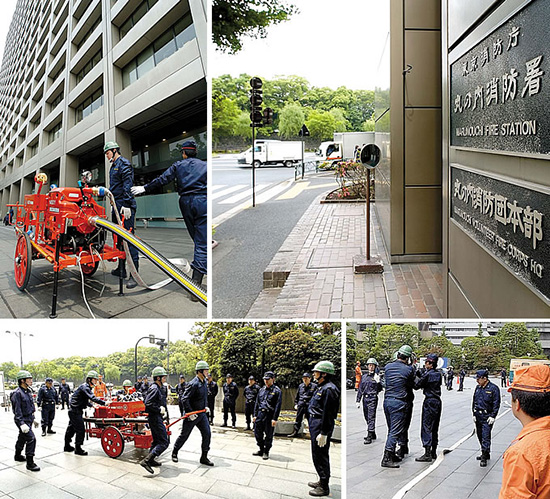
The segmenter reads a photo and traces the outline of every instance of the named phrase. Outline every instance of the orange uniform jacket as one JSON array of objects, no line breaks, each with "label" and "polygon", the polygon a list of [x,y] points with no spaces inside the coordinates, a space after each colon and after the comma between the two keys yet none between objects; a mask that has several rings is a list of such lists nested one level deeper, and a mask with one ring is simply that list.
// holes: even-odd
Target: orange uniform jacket
[{"label": "orange uniform jacket", "polygon": [[356,366],[355,371],[355,389],[358,389],[362,376],[362,371],[360,366]]},{"label": "orange uniform jacket", "polygon": [[498,499],[541,499],[550,497],[550,415],[535,420],[525,426],[504,454],[502,486]]},{"label": "orange uniform jacket", "polygon": [[107,395],[107,389],[106,384],[102,382],[98,382],[94,387],[93,389],[94,395],[98,398],[105,398]]}]

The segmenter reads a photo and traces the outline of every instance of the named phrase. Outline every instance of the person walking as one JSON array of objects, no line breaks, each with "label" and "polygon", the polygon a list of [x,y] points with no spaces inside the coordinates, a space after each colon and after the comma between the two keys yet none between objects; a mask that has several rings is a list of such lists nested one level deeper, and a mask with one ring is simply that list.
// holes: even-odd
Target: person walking
[{"label": "person walking", "polygon": [[367,373],[362,377],[357,394],[356,400],[357,408],[363,407],[363,414],[366,424],[366,434],[364,438],[364,444],[370,444],[377,438],[375,430],[376,422],[376,412],[378,404],[378,395],[383,388],[380,382],[380,376],[376,371],[379,362],[374,358],[367,359]]},{"label": "person walking", "polygon": [[274,385],[275,375],[272,371],[266,371],[263,377],[264,381],[264,385],[260,390],[256,402],[253,421],[254,423],[254,434],[259,450],[252,454],[255,456],[260,456],[265,460],[269,459],[269,453],[272,447],[274,431],[280,413],[282,401],[282,393],[279,387]]},{"label": "person walking", "polygon": [[476,372],[477,384],[473,398],[472,405],[473,419],[475,426],[477,435],[481,448],[481,453],[476,459],[480,461],[480,467],[487,467],[487,462],[490,458],[491,436],[492,431],[500,406],[501,399],[500,394],[500,389],[488,379],[489,373],[487,369],[481,369]]},{"label": "person walking", "polygon": [[53,421],[55,417],[56,405],[60,404],[58,394],[53,385],[53,379],[49,377],[45,379],[45,383],[39,390],[37,398],[37,405],[41,411],[41,418],[42,436],[46,436],[46,434],[55,434],[56,432],[52,429]]}]

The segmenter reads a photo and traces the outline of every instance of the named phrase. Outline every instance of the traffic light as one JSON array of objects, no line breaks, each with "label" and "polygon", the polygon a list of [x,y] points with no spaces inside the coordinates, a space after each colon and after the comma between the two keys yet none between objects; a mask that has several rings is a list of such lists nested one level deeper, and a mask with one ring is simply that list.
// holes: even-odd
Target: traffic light
[{"label": "traffic light", "polygon": [[263,124],[266,125],[271,125],[273,122],[273,110],[270,108],[265,108],[263,112]]},{"label": "traffic light", "polygon": [[263,102],[262,89],[263,83],[261,79],[257,77],[253,77],[250,81],[251,88],[250,92],[251,114],[250,112],[251,126],[254,127],[259,127],[263,126],[264,122],[264,118],[262,114],[261,106]]}]

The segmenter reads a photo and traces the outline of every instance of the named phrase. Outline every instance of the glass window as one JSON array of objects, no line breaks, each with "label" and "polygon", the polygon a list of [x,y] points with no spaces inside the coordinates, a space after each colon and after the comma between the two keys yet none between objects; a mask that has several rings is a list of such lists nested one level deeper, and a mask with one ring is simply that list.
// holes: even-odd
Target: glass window
[{"label": "glass window", "polygon": [[138,78],[141,78],[144,74],[153,69],[155,65],[154,58],[153,47],[149,47],[137,57],[137,70]]},{"label": "glass window", "polygon": [[176,36],[176,40],[177,48],[178,49],[182,48],[185,44],[192,40],[196,38],[196,35],[194,25],[190,25],[180,33]]},{"label": "glass window", "polygon": [[154,42],[153,46],[155,54],[155,65],[157,65],[163,60],[173,54],[177,49],[173,35],[171,32],[167,32]]},{"label": "glass window", "polygon": [[137,70],[136,61],[134,60],[123,69],[123,88],[125,88],[134,82],[138,79],[137,74]]},{"label": "glass window", "polygon": [[60,122],[50,130],[48,144],[50,144],[54,142],[57,138],[59,138],[62,132],[62,123]]},{"label": "glass window", "polygon": [[133,26],[133,20],[131,16],[120,28],[120,37],[121,39],[125,37],[128,32],[130,31]]},{"label": "glass window", "polygon": [[76,109],[76,122],[79,122],[91,114],[98,109],[103,105],[103,90],[104,89],[100,88],[89,97],[80,105]]}]

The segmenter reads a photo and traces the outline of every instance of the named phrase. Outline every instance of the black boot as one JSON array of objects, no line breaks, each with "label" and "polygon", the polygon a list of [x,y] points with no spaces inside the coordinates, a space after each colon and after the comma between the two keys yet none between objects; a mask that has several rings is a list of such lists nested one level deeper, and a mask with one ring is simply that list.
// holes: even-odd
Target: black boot
[{"label": "black boot", "polygon": [[64,451],[67,452],[72,452],[76,449],[71,445],[71,442],[69,441],[65,441]]},{"label": "black boot", "polygon": [[224,423],[221,425],[219,426],[223,427],[227,427],[227,420],[224,420]]},{"label": "black boot", "polygon": [[132,275],[130,275],[130,277],[127,282],[126,284],[126,288],[128,289],[132,289],[136,287],[138,285]]},{"label": "black boot", "polygon": [[176,451],[173,451],[171,457],[173,462],[177,463],[178,462],[178,458],[177,453]]},{"label": "black boot", "polygon": [[376,440],[377,438],[375,431],[370,432],[371,434],[371,436],[372,440]]},{"label": "black boot", "polygon": [[47,434],[56,434],[56,433],[53,429],[52,431],[52,427],[53,426],[49,425],[47,430]]},{"label": "black boot", "polygon": [[88,455],[88,452],[83,449],[82,446],[77,444],[76,447],[75,451],[75,455],[85,456]]},{"label": "black boot", "polygon": [[317,497],[328,496],[330,493],[329,485],[328,484],[328,480],[319,480],[319,485],[315,488],[309,491],[309,495],[312,496]]},{"label": "black boot", "polygon": [[[485,451],[481,451],[481,454],[477,456],[476,455],[476,460],[478,460],[478,461],[482,459],[485,452]],[[490,459],[490,453],[488,452],[486,452],[487,458],[488,459]]]},{"label": "black boot", "polygon": [[264,451],[265,450],[261,449],[257,451],[252,454],[254,456],[263,456],[264,452]]},{"label": "black boot", "polygon": [[425,453],[421,456],[416,458],[415,461],[418,462],[432,462],[431,447],[432,446],[425,446],[424,449],[425,449]]},{"label": "black boot", "polygon": [[161,467],[162,465],[162,463],[156,460],[154,455],[149,461],[149,465],[152,467]]},{"label": "black boot", "polygon": [[316,482],[308,482],[308,486],[312,488],[316,488],[320,486],[321,485],[321,481],[319,480]]},{"label": "black boot", "polygon": [[44,436],[42,437],[46,436],[46,426],[42,426],[42,432],[41,436]]},{"label": "black boot", "polygon": [[14,457],[14,460],[18,462],[25,462],[26,460],[26,458],[20,453],[16,453]]},{"label": "black boot", "polygon": [[268,451],[264,451],[262,458],[264,460],[268,460],[269,458],[269,453]]},{"label": "black boot", "polygon": [[[115,276],[116,277],[120,277],[120,271],[118,267],[117,268],[111,271],[111,275]],[[122,277],[126,279],[127,275],[125,267],[123,267],[122,273]]]},{"label": "black boot", "polygon": [[432,446],[431,449],[431,456],[433,460],[437,459],[437,446]]},{"label": "black boot", "polygon": [[486,467],[488,459],[490,459],[490,456],[488,452],[483,451],[481,456],[480,463],[480,467]]},{"label": "black boot", "polygon": [[387,450],[385,450],[381,464],[382,467],[393,468],[398,468],[401,466],[395,462],[394,461],[394,456],[395,456],[394,452]]},{"label": "black boot", "polygon": [[151,453],[149,453],[139,464],[144,468],[150,473],[153,474],[154,472],[151,466],[151,461],[155,459],[154,458],[155,456]]},{"label": "black boot", "polygon": [[364,439],[364,444],[370,444],[372,443],[372,439],[371,432],[368,432],[367,436]]},{"label": "black boot", "polygon": [[207,466],[214,466],[214,463],[209,460],[207,456],[207,452],[202,452],[201,458],[200,459],[200,463]]},{"label": "black boot", "polygon": [[40,471],[40,467],[36,465],[36,464],[34,461],[34,457],[32,456],[27,456],[26,459],[27,465],[26,463],[26,468],[27,470],[35,472]]},{"label": "black boot", "polygon": [[402,444],[396,452],[396,454],[400,459],[404,459],[407,454],[409,454],[409,451],[408,444]]}]

